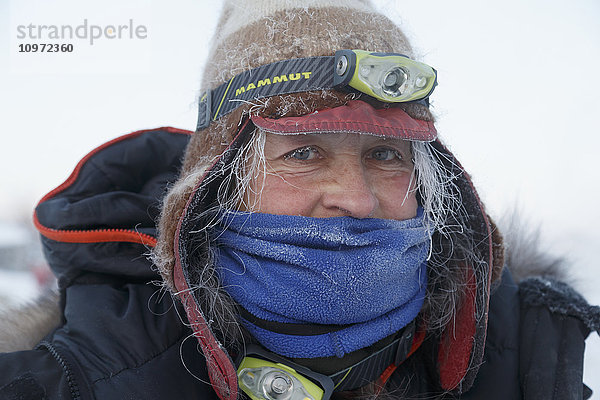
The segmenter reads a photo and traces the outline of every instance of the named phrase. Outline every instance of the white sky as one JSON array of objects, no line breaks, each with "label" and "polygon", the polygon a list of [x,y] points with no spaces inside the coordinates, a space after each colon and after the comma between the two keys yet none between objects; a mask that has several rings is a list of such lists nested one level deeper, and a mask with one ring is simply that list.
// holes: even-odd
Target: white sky
[{"label": "white sky", "polygon": [[[516,204],[531,223],[540,223],[549,250],[570,256],[580,279],[579,288],[598,305],[600,301],[600,267],[593,250],[600,245],[600,173],[597,167],[600,136],[597,119],[600,114],[600,3],[596,0],[505,0],[496,2],[431,0],[427,1],[381,0],[375,2],[404,28],[423,60],[438,70],[440,83],[432,98],[440,133],[470,173],[490,213],[497,217]],[[161,1],[107,0],[100,2],[68,0],[5,0],[0,3],[0,117],[3,143],[0,147],[0,219],[14,219],[17,215],[29,214],[36,200],[63,181],[81,157],[102,142],[135,130],[164,126],[193,129],[196,121],[195,106],[200,73],[220,5],[220,1],[190,0]],[[72,54],[18,54],[18,44],[41,41],[17,39],[17,25],[81,25],[86,18],[89,24],[104,25],[128,24],[131,18],[135,24],[147,26],[147,39],[98,40],[93,46],[83,39],[66,40],[76,48]]]}]

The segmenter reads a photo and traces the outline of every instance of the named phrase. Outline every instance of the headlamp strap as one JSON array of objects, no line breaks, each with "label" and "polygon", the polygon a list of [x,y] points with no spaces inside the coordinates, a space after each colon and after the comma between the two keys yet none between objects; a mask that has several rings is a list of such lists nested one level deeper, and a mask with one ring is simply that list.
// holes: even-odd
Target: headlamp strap
[{"label": "headlamp strap", "polygon": [[335,57],[331,56],[319,56],[286,60],[264,65],[237,75],[214,90],[203,93],[200,97],[197,131],[206,127],[218,118],[227,114],[242,105],[259,99],[276,95],[310,91],[315,90],[328,89],[333,87],[333,72]]},{"label": "headlamp strap", "polygon": [[[376,352],[348,367],[329,376],[335,387],[335,391],[353,390],[376,380],[389,365],[399,365],[408,357],[415,342],[416,322],[413,320],[401,330],[393,341]],[[238,307],[241,316],[264,329],[288,335],[322,335],[342,329],[345,326],[329,325],[318,325],[283,323],[269,321],[256,317],[242,307]]]},{"label": "headlamp strap", "polygon": [[277,95],[337,88],[360,92],[384,102],[421,102],[428,106],[427,100],[437,84],[437,72],[431,67],[397,53],[371,53],[361,50],[337,50],[334,56],[320,56],[282,60],[242,72],[213,90],[209,90],[200,96],[197,130],[203,129],[218,118],[227,114],[243,104],[260,105],[260,99]]},{"label": "headlamp strap", "polygon": [[391,343],[385,347],[354,365],[329,376],[335,384],[334,391],[343,391],[355,389],[363,386],[376,380],[387,367],[392,364],[397,365],[401,364],[408,356],[413,343],[416,323],[413,321],[403,329],[401,335]]},{"label": "headlamp strap", "polygon": [[[329,400],[334,391],[338,392],[356,389],[372,382],[379,378],[389,370],[389,376],[393,373],[394,368],[390,370],[391,366],[396,366],[402,363],[408,356],[414,344],[415,330],[416,323],[413,321],[402,330],[400,336],[388,345],[370,356],[347,368],[332,375],[327,376],[313,371],[290,360],[268,351],[256,344],[247,344],[243,355],[239,357],[236,363],[238,367],[238,377],[241,381],[240,386],[252,399],[256,400],[265,398],[263,394],[257,392],[256,383],[257,379],[263,384],[263,378],[257,375],[266,376],[272,373],[273,367],[278,368],[284,372],[295,374],[296,379],[308,379],[317,385],[322,389],[322,395],[318,395],[315,399],[322,400]],[[279,364],[270,365],[263,362],[261,367],[260,359]],[[304,387],[310,393],[314,393],[310,387]],[[292,400],[299,397],[291,396]],[[258,373],[259,369],[264,372]]]}]

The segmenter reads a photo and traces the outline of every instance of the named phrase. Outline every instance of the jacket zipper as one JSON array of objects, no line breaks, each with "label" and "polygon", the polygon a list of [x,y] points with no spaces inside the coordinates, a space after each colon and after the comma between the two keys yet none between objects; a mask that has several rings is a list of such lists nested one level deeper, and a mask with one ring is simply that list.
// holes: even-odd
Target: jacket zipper
[{"label": "jacket zipper", "polygon": [[80,399],[80,392],[77,384],[75,380],[74,376],[68,363],[61,355],[55,347],[50,343],[46,341],[42,341],[36,348],[45,347],[50,353],[57,361],[62,368],[66,376],[71,396],[75,400]]},{"label": "jacket zipper", "polygon": [[109,242],[127,242],[138,243],[146,246],[153,247],[156,245],[157,239],[153,236],[132,230],[115,228],[107,229],[81,230],[60,230],[46,227],[40,223],[37,217],[37,213],[34,213],[33,221],[35,226],[42,235],[52,240],[69,243],[86,243]]}]

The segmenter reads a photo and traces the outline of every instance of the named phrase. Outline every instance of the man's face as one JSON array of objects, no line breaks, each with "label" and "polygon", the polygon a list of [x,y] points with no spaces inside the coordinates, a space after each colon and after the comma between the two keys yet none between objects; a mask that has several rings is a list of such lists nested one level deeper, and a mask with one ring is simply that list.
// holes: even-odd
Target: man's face
[{"label": "man's face", "polygon": [[350,216],[357,218],[375,218],[404,220],[416,216],[417,206],[414,184],[410,145],[408,141],[350,133],[338,133],[295,135],[281,135],[266,133],[265,152],[267,175],[258,177],[252,184],[246,200],[252,205],[257,193],[263,192],[256,211],[271,214],[323,217]]}]

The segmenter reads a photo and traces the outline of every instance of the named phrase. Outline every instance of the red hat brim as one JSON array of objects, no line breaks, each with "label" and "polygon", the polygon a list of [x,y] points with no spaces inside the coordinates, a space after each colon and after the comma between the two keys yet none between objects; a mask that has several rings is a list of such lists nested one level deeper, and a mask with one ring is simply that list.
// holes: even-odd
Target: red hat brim
[{"label": "red hat brim", "polygon": [[338,133],[355,133],[410,140],[425,141],[432,141],[436,139],[437,133],[433,122],[415,119],[410,116],[399,107],[377,109],[362,101],[352,100],[345,105],[319,111],[299,117],[286,117],[275,119],[258,116],[251,117],[253,123],[259,128],[271,133],[282,134]]}]

